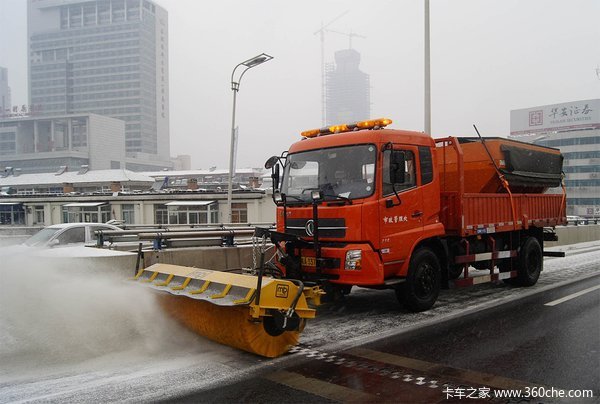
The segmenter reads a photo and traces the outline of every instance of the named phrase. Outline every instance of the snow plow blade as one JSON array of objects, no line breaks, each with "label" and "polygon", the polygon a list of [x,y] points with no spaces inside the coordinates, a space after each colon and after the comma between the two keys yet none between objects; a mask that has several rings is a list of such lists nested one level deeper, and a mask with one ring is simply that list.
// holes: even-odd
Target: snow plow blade
[{"label": "snow plow blade", "polygon": [[318,287],[305,288],[300,281],[264,277],[259,281],[257,276],[218,271],[166,264],[155,264],[147,268],[140,270],[134,279],[164,293],[159,295],[159,302],[166,312],[195,332],[217,342],[263,356],[272,358],[280,356],[297,344],[306,320],[315,317],[315,309],[308,304],[319,305],[321,296],[325,293]]}]

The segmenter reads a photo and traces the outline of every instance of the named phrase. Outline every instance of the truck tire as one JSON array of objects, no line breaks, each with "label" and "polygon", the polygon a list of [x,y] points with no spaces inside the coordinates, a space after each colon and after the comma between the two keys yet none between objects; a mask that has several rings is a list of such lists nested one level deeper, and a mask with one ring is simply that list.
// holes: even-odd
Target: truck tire
[{"label": "truck tire", "polygon": [[396,291],[397,296],[399,301],[405,305],[409,310],[416,312],[424,311],[430,309],[434,304],[439,294],[441,286],[441,276],[439,260],[434,252],[427,248],[423,248],[416,251],[413,255],[410,262],[408,274],[406,280]]},{"label": "truck tire", "polygon": [[536,284],[543,267],[543,253],[539,242],[534,236],[526,238],[521,247],[517,260],[517,271],[518,275],[515,279],[515,283],[520,286],[532,286]]}]

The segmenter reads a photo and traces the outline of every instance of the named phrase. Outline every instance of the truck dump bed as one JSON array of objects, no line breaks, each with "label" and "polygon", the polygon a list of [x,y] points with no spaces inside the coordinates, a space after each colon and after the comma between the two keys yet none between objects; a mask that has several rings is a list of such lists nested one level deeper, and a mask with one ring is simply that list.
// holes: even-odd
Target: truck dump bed
[{"label": "truck dump bed", "polygon": [[[499,169],[509,184],[509,190],[504,189],[499,176],[481,142],[452,137],[436,140],[439,146],[436,150],[438,166],[441,178],[441,210],[440,219],[444,225],[448,234],[460,236],[526,229],[532,226],[540,227],[557,225],[566,223],[566,197],[564,190],[560,193],[542,193],[552,186],[560,186],[560,175],[562,168],[562,157],[557,149],[546,148],[503,139],[486,140],[486,144]],[[538,168],[538,171],[514,170],[515,165],[510,164],[510,173],[506,166],[506,154],[518,155],[521,160],[520,167]],[[530,190],[526,194],[522,190]]]}]

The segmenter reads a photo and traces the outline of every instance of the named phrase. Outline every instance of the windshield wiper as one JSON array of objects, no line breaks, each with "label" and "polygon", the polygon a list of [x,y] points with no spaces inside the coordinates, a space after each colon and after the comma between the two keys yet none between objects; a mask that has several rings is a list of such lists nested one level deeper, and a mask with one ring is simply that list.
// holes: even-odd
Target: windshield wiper
[{"label": "windshield wiper", "polygon": [[285,194],[285,199],[287,203],[288,201],[288,199],[292,199],[303,204],[310,204],[310,201],[302,198],[298,196]]},{"label": "windshield wiper", "polygon": [[286,194],[286,198],[291,198],[297,201],[302,202],[307,202],[308,204],[308,201],[304,199],[297,196],[293,195]]},{"label": "windshield wiper", "polygon": [[325,194],[324,192],[323,197],[324,198],[329,197],[334,198],[337,200],[347,202],[348,204],[352,204],[352,200],[349,198],[341,195],[329,194]]},{"label": "windshield wiper", "polygon": [[319,188],[307,188],[302,190],[302,194],[306,193],[305,192],[317,190],[321,191],[321,195],[324,201],[326,197],[335,198],[336,201],[337,200],[343,201],[347,203],[352,204],[352,200],[350,198],[340,195],[333,194],[327,193],[323,190],[332,190],[333,192],[333,186],[330,184],[327,184],[323,185]]}]

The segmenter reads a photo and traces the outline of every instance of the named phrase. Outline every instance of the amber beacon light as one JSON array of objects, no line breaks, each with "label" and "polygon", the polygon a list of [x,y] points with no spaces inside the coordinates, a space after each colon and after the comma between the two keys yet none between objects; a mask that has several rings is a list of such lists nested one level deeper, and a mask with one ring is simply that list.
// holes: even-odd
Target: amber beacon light
[{"label": "amber beacon light", "polygon": [[354,131],[364,129],[381,129],[391,124],[393,120],[386,118],[382,118],[378,119],[361,121],[349,124],[342,124],[304,131],[300,134],[305,138],[310,138],[325,135]]}]

